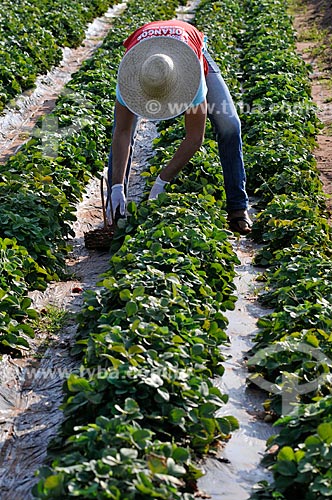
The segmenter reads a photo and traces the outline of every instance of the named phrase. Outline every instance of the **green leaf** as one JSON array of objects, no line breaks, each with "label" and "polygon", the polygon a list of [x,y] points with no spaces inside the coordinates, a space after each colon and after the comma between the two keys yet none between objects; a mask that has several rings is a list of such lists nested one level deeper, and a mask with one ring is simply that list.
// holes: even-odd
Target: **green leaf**
[{"label": "green leaf", "polygon": [[124,289],[120,291],[119,295],[121,300],[126,301],[130,300],[132,295],[129,289]]},{"label": "green leaf", "polygon": [[288,446],[283,446],[285,447],[282,447],[277,456],[278,460],[288,460],[290,461],[295,460],[295,456],[294,452],[292,448]]},{"label": "green leaf", "polygon": [[62,489],[63,479],[61,475],[50,475],[45,479],[44,484],[45,489],[51,490],[54,495],[57,491],[58,492],[60,493]]},{"label": "green leaf", "polygon": [[331,444],[332,442],[332,423],[327,422],[319,425],[317,429],[317,432],[321,439],[328,444]]},{"label": "green leaf", "polygon": [[213,418],[216,410],[216,406],[212,403],[206,403],[202,405],[201,405],[199,409],[199,413],[201,417],[208,418]]},{"label": "green leaf", "polygon": [[32,338],[34,338],[35,334],[34,329],[28,325],[26,324],[22,324],[21,327],[22,331],[26,334]]},{"label": "green leaf", "polygon": [[173,408],[170,413],[170,421],[176,424],[183,423],[186,416],[186,411],[180,408]]},{"label": "green leaf", "polygon": [[145,294],[145,290],[144,286],[139,286],[134,288],[132,296],[135,298],[139,297],[143,297]]},{"label": "green leaf", "polygon": [[280,474],[284,476],[296,476],[297,474],[297,467],[295,461],[281,460],[275,464],[273,468]]},{"label": "green leaf", "polygon": [[180,447],[178,447],[173,451],[172,455],[173,459],[177,462],[181,462],[182,463],[187,462],[190,458],[190,454],[188,449]]},{"label": "green leaf", "polygon": [[131,345],[128,350],[128,354],[132,355],[133,354],[140,354],[147,351],[141,346],[137,345]]},{"label": "green leaf", "polygon": [[316,447],[321,445],[321,441],[318,436],[310,435],[312,436],[308,436],[305,440],[305,445],[308,447]]},{"label": "green leaf", "polygon": [[147,447],[147,443],[152,440],[153,436],[153,432],[151,430],[145,429],[139,429],[133,433],[132,437],[135,443],[139,448],[143,449]]},{"label": "green leaf", "polygon": [[191,351],[194,356],[199,356],[203,354],[205,349],[205,348],[204,344],[200,343],[199,343],[192,345]]},{"label": "green leaf", "polygon": [[176,344],[184,344],[185,342],[185,341],[182,337],[178,335],[174,335],[172,338],[172,342]]},{"label": "green leaf", "polygon": [[[226,419],[230,427],[231,432],[232,431],[237,430],[240,428],[240,424],[237,418],[233,416],[229,415],[222,418]],[[226,397],[226,398],[228,398],[227,394]],[[227,402],[227,399],[226,400],[225,402]]]},{"label": "green leaf", "polygon": [[301,450],[296,450],[295,453],[295,459],[297,463],[301,461],[305,456],[306,455],[305,451]]},{"label": "green leaf", "polygon": [[90,390],[92,390],[90,385],[88,381],[85,379],[74,374],[70,374],[70,375],[67,380],[67,385],[70,392],[92,391]]},{"label": "green leaf", "polygon": [[152,473],[154,474],[167,472],[167,465],[164,457],[150,454],[152,455],[148,455],[147,460],[147,464]]},{"label": "green leaf", "polygon": [[137,303],[133,301],[129,301],[126,303],[125,310],[126,308],[126,313],[128,317],[132,316],[137,313],[138,309]]}]

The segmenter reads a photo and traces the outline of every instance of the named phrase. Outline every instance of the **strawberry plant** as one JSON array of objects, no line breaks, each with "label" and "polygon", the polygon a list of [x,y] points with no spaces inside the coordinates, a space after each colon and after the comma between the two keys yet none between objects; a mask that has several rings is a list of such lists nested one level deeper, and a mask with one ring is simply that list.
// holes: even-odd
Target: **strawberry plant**
[{"label": "strawberry plant", "polygon": [[[270,440],[269,447],[275,445],[280,448],[265,458],[265,464],[274,470],[275,482],[272,486],[265,482],[261,482],[261,490],[252,496],[253,500],[268,498],[275,494],[276,489],[279,493],[279,498],[290,498],[295,495],[306,500],[312,500],[318,498],[328,497],[331,490],[330,472],[331,468],[331,444],[332,440],[331,411],[331,397],[327,396],[311,404],[299,406],[299,414],[297,418],[289,416],[279,419],[277,423],[281,428],[280,434]],[[288,446],[290,441],[293,446]]]},{"label": "strawberry plant", "polygon": [[44,74],[54,66],[60,63],[63,54],[60,47],[76,47],[84,40],[87,23],[96,17],[106,12],[109,7],[113,5],[113,0],[74,0],[67,2],[60,0],[29,0],[13,1],[4,0],[1,5],[0,32],[0,112],[9,100],[21,92],[34,86],[38,74]]},{"label": "strawberry plant", "polygon": [[14,241],[7,238],[0,241],[0,343],[7,349],[13,350],[29,348],[28,338],[34,336],[34,332],[27,320],[37,318],[37,312],[31,308],[31,301],[26,295],[27,293],[29,280],[32,276],[37,275],[40,288],[42,289],[46,287],[46,281],[41,279],[42,272],[37,264],[29,255],[25,248],[17,245]]},{"label": "strawberry plant", "polygon": [[260,242],[267,242],[267,246],[264,247],[262,260],[259,251],[256,257],[256,262],[266,264],[267,248],[270,254],[269,261],[273,260],[274,253],[277,249],[305,244],[313,248],[329,249],[331,237],[331,229],[326,218],[320,215],[320,207],[313,203],[311,199],[307,199],[303,196],[299,198],[296,194],[288,196],[286,195],[275,196],[267,206],[265,211],[259,214],[253,232],[253,237]]},{"label": "strawberry plant", "polygon": [[[253,229],[253,237],[263,245],[255,257],[255,262],[266,267],[261,277],[264,287],[259,299],[266,305],[274,307],[276,311],[259,319],[257,337],[249,359],[250,381],[262,376],[281,391],[270,395],[267,404],[277,417],[282,411],[282,399],[289,391],[294,391],[293,414],[283,416],[276,422],[283,430],[268,442],[269,452],[263,462],[273,472],[274,480],[270,485],[264,480],[250,498],[302,498],[308,500],[329,496],[331,489],[329,478],[330,407],[331,303],[328,278],[329,271],[331,230],[325,214],[325,201],[314,158],[315,136],[320,128],[311,99],[308,76],[309,68],[295,53],[295,39],[291,21],[287,13],[287,1],[249,0],[246,4],[246,28],[242,33],[244,81],[244,146],[249,185],[260,196],[258,216]],[[309,384],[306,393],[294,389]]]}]

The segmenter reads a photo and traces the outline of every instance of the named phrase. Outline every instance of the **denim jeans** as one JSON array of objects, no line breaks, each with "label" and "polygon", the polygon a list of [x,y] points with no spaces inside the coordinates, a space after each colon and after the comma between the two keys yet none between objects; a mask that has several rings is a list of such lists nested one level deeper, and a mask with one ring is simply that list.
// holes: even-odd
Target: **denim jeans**
[{"label": "denim jeans", "polygon": [[[205,56],[209,69],[206,79],[208,90],[207,96],[208,112],[208,116],[212,124],[218,146],[219,155],[223,173],[227,204],[227,211],[229,212],[248,208],[248,198],[245,187],[246,181],[246,177],[243,160],[241,132],[241,124],[234,104],[228,88],[221,75],[218,67],[210,55],[206,51]],[[137,128],[140,118],[136,116],[133,125],[130,153],[125,175],[125,193],[127,192],[133,151]],[[108,161],[108,177],[110,185],[112,185],[112,148],[111,148]],[[114,115],[114,126],[116,118]]]},{"label": "denim jeans", "polygon": [[246,181],[246,177],[243,160],[241,130],[241,124],[234,104],[228,88],[220,73],[220,71],[217,65],[209,54],[205,52],[205,57],[208,63],[209,70],[206,79],[208,90],[207,96],[208,116],[212,124],[218,146],[220,160],[223,172],[228,212],[248,208],[248,198],[245,187]]}]

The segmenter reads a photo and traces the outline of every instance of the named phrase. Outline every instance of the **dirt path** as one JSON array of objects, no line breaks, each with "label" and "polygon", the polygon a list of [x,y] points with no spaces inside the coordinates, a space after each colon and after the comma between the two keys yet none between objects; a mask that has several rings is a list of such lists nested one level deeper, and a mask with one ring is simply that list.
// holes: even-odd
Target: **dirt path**
[{"label": "dirt path", "polygon": [[327,205],[331,214],[332,209],[332,3],[328,0],[304,0],[295,7],[294,26],[297,32],[297,49],[306,62],[312,65],[311,81],[312,83],[312,96],[314,101],[318,107],[318,117],[325,126],[317,137],[317,141],[318,145],[314,153],[317,160],[317,166],[320,173],[324,188],[324,192],[328,194]]}]

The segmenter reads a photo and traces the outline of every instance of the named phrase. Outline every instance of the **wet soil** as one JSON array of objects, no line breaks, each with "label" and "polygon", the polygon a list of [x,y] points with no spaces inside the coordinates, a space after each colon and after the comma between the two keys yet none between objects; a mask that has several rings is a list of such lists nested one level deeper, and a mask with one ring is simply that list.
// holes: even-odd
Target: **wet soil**
[{"label": "wet soil", "polygon": [[[79,369],[78,362],[70,357],[69,348],[74,342],[76,327],[74,315],[82,307],[84,291],[96,288],[100,274],[107,270],[110,256],[108,252],[88,251],[84,245],[84,232],[103,226],[99,182],[95,179],[88,186],[83,201],[77,208],[77,221],[74,226],[75,236],[71,242],[73,250],[67,261],[68,271],[73,278],[65,282],[52,283],[44,293],[36,292],[31,294],[34,305],[39,311],[50,305],[66,310],[71,314],[66,327],[56,335],[39,337],[32,343],[31,350],[21,359],[8,355],[3,356],[0,362],[0,500],[30,500],[35,470],[45,461],[47,444],[56,433],[62,419],[61,406],[63,380],[74,368]],[[239,297],[235,311],[228,314],[230,346],[226,350],[225,375],[215,382],[230,398],[224,413],[234,415],[239,419],[241,426],[217,457],[207,459],[203,466],[206,473],[198,485],[212,500],[246,500],[254,483],[267,477],[267,472],[260,468],[259,461],[265,449],[266,440],[273,428],[265,422],[262,408],[263,394],[246,385],[245,357],[255,333],[257,318],[267,312],[256,303],[256,271],[251,264],[256,247],[249,239],[234,239],[235,250],[241,262],[237,269],[236,283]],[[324,0],[309,0],[304,2],[296,15],[295,26],[299,33],[298,52],[313,65],[312,78],[313,97],[319,108],[320,117],[326,126],[317,138],[318,146],[315,152],[325,191],[332,194],[332,113],[331,58],[325,50],[323,60],[316,40],[305,41],[303,32],[315,23],[329,35],[331,28],[331,4]],[[66,70],[60,68],[58,76],[50,75],[41,79],[34,93],[24,95],[17,102],[18,109],[8,109],[7,115],[0,118],[0,163],[16,151],[25,140],[39,116],[52,110],[56,98],[72,73],[71,69],[80,54],[75,54]],[[130,182],[129,197],[139,204],[145,187],[140,172],[151,154],[151,142],[156,133],[155,125],[142,120],[136,144],[132,176]],[[93,32],[93,47],[81,48],[83,60],[101,43],[102,36]],[[191,17],[195,2],[189,8],[179,11],[179,18],[186,20]],[[41,89],[48,80],[47,90]],[[104,35],[110,29],[104,25]],[[55,80],[60,84],[54,89]]]}]

